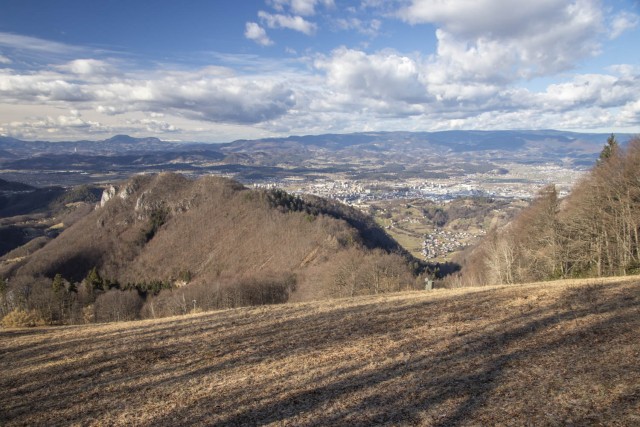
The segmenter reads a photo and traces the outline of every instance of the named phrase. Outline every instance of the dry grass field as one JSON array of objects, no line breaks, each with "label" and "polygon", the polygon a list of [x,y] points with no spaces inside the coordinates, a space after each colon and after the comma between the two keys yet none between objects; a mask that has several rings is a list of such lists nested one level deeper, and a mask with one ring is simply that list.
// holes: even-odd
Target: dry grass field
[{"label": "dry grass field", "polygon": [[640,279],[554,282],[507,287],[493,287],[406,293],[339,300],[231,310],[149,321],[76,327],[0,330],[0,425],[298,425],[621,425],[640,425]]}]

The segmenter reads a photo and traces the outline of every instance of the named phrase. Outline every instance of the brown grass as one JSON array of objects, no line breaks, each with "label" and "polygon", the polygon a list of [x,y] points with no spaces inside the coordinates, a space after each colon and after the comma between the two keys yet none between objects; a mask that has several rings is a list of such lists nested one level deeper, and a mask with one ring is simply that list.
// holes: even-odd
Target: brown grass
[{"label": "brown grass", "polygon": [[319,302],[231,310],[158,320],[82,327],[43,328],[0,331],[0,425],[370,425],[640,425],[640,279],[625,280],[568,281],[526,285],[417,292]]}]

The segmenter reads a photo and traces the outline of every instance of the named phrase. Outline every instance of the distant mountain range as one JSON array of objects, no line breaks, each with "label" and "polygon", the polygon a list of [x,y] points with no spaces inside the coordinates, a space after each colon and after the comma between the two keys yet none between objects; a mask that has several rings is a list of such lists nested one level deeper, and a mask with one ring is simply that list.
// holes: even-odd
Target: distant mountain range
[{"label": "distant mountain range", "polygon": [[[301,150],[339,152],[361,150],[376,152],[400,152],[431,151],[441,153],[500,152],[509,153],[548,152],[548,157],[555,158],[568,155],[579,156],[586,154],[591,155],[600,151],[609,134],[593,133],[580,133],[550,130],[518,131],[452,131],[430,132],[378,132],[343,134],[333,134],[301,136],[292,136],[285,138],[272,138],[256,140],[240,140],[227,144],[219,145],[222,152],[249,153],[258,151],[269,152],[284,152]],[[632,134],[620,134],[616,136],[620,142],[625,143],[631,138]]]},{"label": "distant mountain range", "polygon": [[74,153],[98,155],[109,155],[120,154],[128,152],[137,152],[160,151],[174,149],[183,145],[169,142],[165,142],[155,137],[141,138],[136,138],[126,135],[117,135],[108,139],[97,141],[82,140],[78,141],[48,142],[50,141],[25,141],[9,137],[0,137],[0,159],[6,154],[17,156],[51,153],[60,154]]},{"label": "distant mountain range", "polygon": [[[518,151],[529,145],[554,145],[557,150],[581,147],[587,150],[602,146],[609,134],[595,133],[580,133],[551,130],[513,131],[509,130],[487,131],[473,131],[457,130],[434,132],[374,132],[343,134],[331,134],[296,136],[250,140],[238,140],[227,143],[167,142],[155,137],[136,138],[126,135],[117,135],[107,139],[95,141],[86,140],[57,142],[41,141],[25,141],[9,137],[0,137],[0,157],[52,153],[57,154],[70,153],[111,155],[135,152],[164,151],[206,151],[211,150],[230,153],[239,152],[254,152],[260,150],[273,150],[284,151],[302,148],[317,150],[338,151],[357,147],[375,151],[425,147],[429,146],[458,152],[498,150],[503,151]],[[617,134],[618,139],[623,143],[631,138],[632,134]]]},{"label": "distant mountain range", "polygon": [[[136,172],[180,171],[189,174],[223,173],[231,175],[242,181],[297,175],[313,175],[336,172],[349,174],[356,178],[380,171],[402,172],[402,177],[411,177],[427,170],[442,170],[445,166],[464,163],[473,167],[495,168],[507,163],[537,164],[554,163],[573,168],[583,168],[592,165],[609,135],[597,133],[577,133],[552,130],[516,131],[497,131],[387,132],[312,135],[237,141],[221,144],[163,141],[155,137],[139,138],[122,135],[99,141],[70,141],[66,142],[24,141],[8,137],[0,137],[0,169],[13,171],[14,175],[4,175],[9,180],[26,181],[14,173],[65,173],[106,174],[118,178],[125,178]],[[631,134],[617,134],[618,141],[623,145],[631,138]]]}]

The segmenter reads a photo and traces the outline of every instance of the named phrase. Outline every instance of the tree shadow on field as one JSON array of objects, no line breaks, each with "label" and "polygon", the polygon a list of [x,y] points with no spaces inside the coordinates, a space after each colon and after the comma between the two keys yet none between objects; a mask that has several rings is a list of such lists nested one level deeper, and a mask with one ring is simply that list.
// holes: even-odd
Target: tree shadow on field
[{"label": "tree shadow on field", "polygon": [[[65,414],[67,420],[84,420],[121,409],[122,401],[105,395],[103,389],[117,383],[122,400],[138,395],[145,389],[183,387],[189,380],[234,366],[251,365],[265,358],[280,357],[292,351],[306,350],[314,347],[323,348],[329,345],[301,327],[318,317],[304,307],[297,308],[281,307],[284,314],[272,316],[268,310],[257,327],[256,319],[262,317],[247,309],[208,314],[198,318],[180,318],[162,321],[159,326],[103,325],[90,330],[80,327],[53,328],[12,331],[0,331],[0,340],[36,336],[39,342],[10,345],[0,350],[0,362],[9,369],[29,368],[30,376],[10,375],[0,376],[0,398],[3,408],[0,419],[6,421],[18,420],[22,417],[47,417],[57,412],[66,412],[75,405],[80,391],[93,395],[94,399],[73,415]],[[374,312],[376,304],[366,304],[356,307],[331,310],[321,324],[335,317],[346,319],[351,316]],[[331,330],[328,339],[334,343],[341,339],[357,338],[370,332],[363,328],[352,328],[346,336]],[[68,333],[70,337],[52,338],[49,334]],[[49,392],[53,383],[56,392]],[[295,319],[287,319],[294,314]]]},{"label": "tree shadow on field", "polygon": [[[630,372],[624,367],[614,366],[614,360],[598,360],[598,356],[606,356],[591,346],[606,333],[606,342],[618,340],[625,342],[638,334],[640,295],[619,295],[600,304],[601,293],[598,287],[566,291],[556,305],[514,316],[475,333],[471,332],[459,337],[444,350],[434,354],[401,346],[395,352],[415,355],[406,361],[392,362],[377,370],[363,370],[365,364],[355,364],[346,374],[335,367],[335,380],[315,387],[306,387],[302,390],[288,390],[282,399],[271,399],[265,404],[253,405],[249,399],[229,407],[230,413],[215,415],[201,411],[212,403],[209,395],[171,415],[172,421],[186,419],[190,422],[214,425],[250,425],[272,423],[290,423],[300,425],[347,425],[398,424],[455,425],[470,423],[513,423],[512,417],[529,413],[533,423],[567,422],[581,416],[586,423],[620,421],[617,414],[632,413],[640,403],[637,387],[640,376],[638,369]],[[573,375],[587,377],[594,385],[622,374],[636,390],[625,399],[617,399],[615,409],[605,411],[600,419],[586,408],[563,406],[544,393],[563,393],[579,395],[582,385],[569,380]],[[539,361],[543,365],[564,373],[565,378],[543,378],[546,382],[537,395],[534,385],[518,377],[521,369],[529,376]],[[501,399],[508,404],[515,404],[511,410],[488,411],[486,407],[499,408]],[[603,319],[580,326],[581,322],[594,315],[599,315]],[[387,384],[396,384],[393,394],[386,391]],[[544,361],[550,355],[555,355],[550,361]],[[554,333],[559,328],[565,332]]]},{"label": "tree shadow on field", "polygon": [[[236,310],[193,318],[170,319],[157,325],[98,330],[96,335],[44,340],[30,347],[22,344],[1,349],[0,360],[6,371],[0,378],[0,424],[39,424],[64,416],[65,423],[115,419],[120,412],[133,410],[150,399],[167,410],[146,414],[145,425],[255,425],[260,424],[327,425],[418,424],[422,425],[497,424],[522,423],[544,424],[582,420],[585,424],[618,422],[617,414],[631,414],[640,403],[638,389],[640,378],[637,364],[611,363],[617,356],[605,352],[631,345],[638,351],[637,335],[640,328],[640,286],[613,285],[568,289],[551,305],[541,305],[524,299],[517,309],[499,310],[516,298],[507,290],[482,291],[436,299],[394,300],[318,310],[310,306],[283,306],[276,311]],[[565,404],[556,400],[564,393],[580,400],[584,381],[612,388],[620,375],[626,377],[630,390],[626,398],[615,398],[596,420],[583,403]],[[259,370],[287,357],[300,362],[304,357],[309,366],[294,366],[287,370],[266,373]],[[357,358],[339,350],[362,343],[385,345],[371,350],[370,356]],[[176,403],[174,393],[195,387],[200,391]],[[30,366],[31,378],[24,378],[11,370]],[[13,337],[1,331],[0,340]],[[301,375],[315,368],[315,375]],[[336,357],[323,360],[325,353]],[[247,381],[257,371],[262,373]]]}]

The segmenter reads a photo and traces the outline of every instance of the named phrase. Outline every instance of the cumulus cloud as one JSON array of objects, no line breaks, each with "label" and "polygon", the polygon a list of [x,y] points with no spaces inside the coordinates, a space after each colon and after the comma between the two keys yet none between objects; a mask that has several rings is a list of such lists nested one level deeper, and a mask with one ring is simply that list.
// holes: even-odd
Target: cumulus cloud
[{"label": "cumulus cloud", "polygon": [[94,63],[84,61],[79,70],[65,66],[66,73],[46,71],[22,74],[0,68],[0,102],[41,105],[56,105],[73,104],[108,115],[116,115],[131,111],[158,112],[171,111],[181,116],[203,121],[250,124],[271,120],[285,113],[296,104],[294,93],[287,85],[272,78],[230,76],[226,73],[220,73],[218,68],[198,70],[191,72],[168,72],[155,75],[111,74],[101,79],[95,79],[93,74],[87,77],[77,71],[91,71],[83,66]]},{"label": "cumulus cloud", "polygon": [[72,83],[66,80],[63,75],[44,71],[39,73],[20,74],[11,70],[4,69],[0,69],[0,100],[7,103],[16,102],[26,102],[30,103],[49,102],[80,102],[94,100],[94,94],[84,86],[78,83]]},{"label": "cumulus cloud", "polygon": [[546,91],[539,98],[543,104],[552,108],[565,109],[573,109],[577,107],[596,106],[603,108],[616,107],[621,106],[636,99],[635,95],[640,89],[640,81],[636,78],[628,78],[597,74],[586,74],[576,76],[572,81],[559,84],[549,85]]},{"label": "cumulus cloud", "polygon": [[158,120],[151,118],[153,119],[126,120],[129,125],[142,125],[147,132],[159,134],[181,132],[181,129],[165,121]]},{"label": "cumulus cloud", "polygon": [[293,92],[284,84],[269,80],[248,80],[235,78],[221,78],[201,79],[186,82],[172,78],[163,79],[156,81],[138,82],[126,88],[126,93],[119,87],[113,87],[113,93],[119,98],[123,98],[133,105],[133,109],[139,109],[145,111],[161,111],[168,109],[188,118],[205,121],[250,124],[258,123],[279,117],[295,106],[295,97]]},{"label": "cumulus cloud", "polygon": [[247,22],[244,34],[246,38],[255,42],[263,46],[268,46],[273,44],[273,42],[268,36],[263,28],[258,24],[254,22]]},{"label": "cumulus cloud", "polygon": [[259,11],[258,15],[262,22],[265,22],[269,28],[285,28],[301,32],[308,35],[314,34],[318,27],[316,24],[306,20],[300,16],[294,16],[278,14],[271,14],[264,11]]},{"label": "cumulus cloud", "polygon": [[122,114],[126,112],[127,112],[127,108],[123,105],[116,106],[112,105],[98,105],[95,109],[96,109],[96,111],[102,114],[110,116],[114,116]]},{"label": "cumulus cloud", "polygon": [[640,100],[630,102],[623,107],[622,107],[618,118],[620,121],[622,126],[627,125],[640,125]]},{"label": "cumulus cloud", "polygon": [[467,0],[412,0],[411,4],[397,12],[400,18],[412,24],[430,23],[437,26],[438,51],[437,56],[441,66],[470,79],[487,79],[512,80],[547,75],[570,69],[581,59],[598,53],[600,48],[597,37],[603,30],[603,15],[599,2],[595,0],[576,0],[570,3],[563,0],[549,0],[519,3],[516,8],[511,0],[480,0],[471,2]]},{"label": "cumulus cloud", "polygon": [[79,111],[70,109],[69,114],[63,114],[56,116],[43,116],[29,117],[23,120],[0,124],[0,133],[26,139],[33,139],[40,138],[45,136],[54,138],[58,135],[74,135],[83,136],[87,134],[109,133],[113,130],[99,122],[84,119]]},{"label": "cumulus cloud", "polygon": [[514,7],[512,0],[412,0],[408,6],[400,10],[398,14],[401,18],[412,24],[431,23],[439,25],[449,32],[474,37],[485,35],[490,33],[497,37],[513,36],[532,32],[543,19],[551,23],[561,21],[563,17],[556,14],[568,5],[565,0],[546,0],[534,2],[525,2]]},{"label": "cumulus cloud", "polygon": [[345,48],[341,48],[334,51],[330,57],[318,59],[315,64],[317,68],[326,71],[327,81],[330,87],[337,91],[348,94],[352,97],[361,99],[366,98],[376,99],[382,101],[401,101],[415,104],[426,101],[429,97],[422,81],[423,77],[420,72],[420,64],[411,58],[393,53],[381,53],[369,55],[363,52]]},{"label": "cumulus cloud", "polygon": [[[390,51],[383,51],[371,54],[357,50],[342,48],[333,51],[331,55],[318,57],[314,66],[325,73],[325,91],[318,93],[307,107],[315,114],[332,116],[331,124],[342,123],[346,116],[363,126],[375,123],[388,127],[395,117],[412,124],[413,118],[420,118],[423,128],[487,128],[550,127],[591,129],[616,124],[620,126],[635,126],[638,116],[637,93],[640,93],[640,76],[637,67],[619,65],[611,69],[611,74],[578,74],[560,83],[551,84],[538,93],[512,85],[507,75],[501,82],[491,71],[491,65],[495,59],[489,54],[502,55],[501,51],[495,52],[487,45],[485,64],[473,63],[468,70],[463,68],[464,64],[454,69],[455,73],[443,66],[442,58],[434,57],[424,59],[417,55],[409,56]],[[585,113],[586,120],[579,120],[581,111]]]},{"label": "cumulus cloud", "polygon": [[84,76],[95,75],[105,75],[113,72],[114,69],[107,61],[94,59],[76,59],[60,67],[61,69],[70,71],[72,73]]}]

